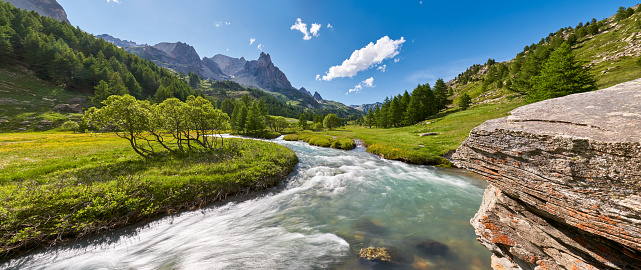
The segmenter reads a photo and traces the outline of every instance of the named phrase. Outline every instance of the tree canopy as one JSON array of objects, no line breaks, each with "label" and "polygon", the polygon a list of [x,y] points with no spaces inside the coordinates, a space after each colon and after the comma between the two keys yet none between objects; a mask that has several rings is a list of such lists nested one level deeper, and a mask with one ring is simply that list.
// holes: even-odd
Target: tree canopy
[{"label": "tree canopy", "polygon": [[120,96],[116,95],[109,96],[103,103],[101,108],[92,107],[85,114],[83,120],[86,124],[100,130],[115,131],[116,135],[129,141],[134,151],[141,156],[147,158],[154,156],[165,150],[171,152],[208,151],[220,149],[223,145],[223,138],[218,139],[215,135],[229,129],[229,116],[216,108],[207,100],[201,97],[188,96],[186,102],[173,98],[168,99],[159,104],[152,104],[146,100],[139,100],[128,94]]},{"label": "tree canopy", "polygon": [[564,43],[552,53],[547,61],[543,64],[540,74],[532,78],[532,90],[528,93],[528,97],[531,101],[535,101],[558,97],[574,93],[596,90],[596,83],[593,77],[589,73],[589,69],[582,66],[575,58],[570,46],[566,43]]}]

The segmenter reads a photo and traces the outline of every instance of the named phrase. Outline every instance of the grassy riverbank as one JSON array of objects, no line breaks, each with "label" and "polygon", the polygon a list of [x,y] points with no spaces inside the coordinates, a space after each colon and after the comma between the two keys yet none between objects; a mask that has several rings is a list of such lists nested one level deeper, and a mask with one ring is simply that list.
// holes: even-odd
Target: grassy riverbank
[{"label": "grassy riverbank", "polygon": [[[397,160],[413,164],[437,165],[447,167],[452,164],[442,156],[448,152],[457,148],[465,139],[473,128],[488,120],[505,116],[513,109],[522,105],[522,101],[517,99],[496,104],[476,105],[465,111],[459,111],[458,108],[443,112],[421,123],[411,126],[396,128],[370,128],[359,126],[347,126],[343,128],[318,132],[306,132],[297,134],[312,134],[303,136],[313,137],[326,136],[330,137],[360,139],[368,146],[367,151],[391,160]],[[418,136],[424,133],[435,133],[438,135],[428,136]]]},{"label": "grassy riverbank", "polygon": [[289,141],[302,141],[306,142],[311,145],[322,147],[329,147],[338,149],[349,150],[353,150],[356,146],[352,139],[346,137],[340,136],[335,136],[316,133],[314,132],[305,131],[294,134],[290,134],[286,135],[283,139]]},{"label": "grassy riverbank", "polygon": [[37,247],[46,246],[113,229],[159,215],[199,208],[210,202],[224,199],[229,195],[273,186],[289,174],[298,161],[294,152],[282,146],[267,142],[239,139],[225,139],[225,148],[215,154],[167,155],[152,159],[144,159],[136,155],[126,141],[110,134],[28,133],[0,134],[0,255],[12,255]]}]

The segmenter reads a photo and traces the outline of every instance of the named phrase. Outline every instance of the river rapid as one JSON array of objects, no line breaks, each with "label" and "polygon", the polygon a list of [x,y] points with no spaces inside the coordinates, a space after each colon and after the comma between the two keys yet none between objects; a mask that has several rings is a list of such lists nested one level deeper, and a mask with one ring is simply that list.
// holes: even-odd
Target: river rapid
[{"label": "river rapid", "polygon": [[[413,165],[387,160],[365,152],[363,148],[347,151],[310,146],[302,142],[289,142],[279,139],[273,141],[296,151],[300,161],[295,171],[278,187],[256,194],[234,198],[225,202],[213,204],[203,209],[162,218],[148,224],[130,227],[107,234],[97,236],[58,248],[39,251],[29,255],[11,260],[0,265],[1,269],[456,269],[489,269],[491,253],[479,244],[469,221],[479,207],[486,184],[481,178],[465,171]],[[370,262],[357,259],[359,249],[370,246],[386,247],[392,251],[395,263]]]}]

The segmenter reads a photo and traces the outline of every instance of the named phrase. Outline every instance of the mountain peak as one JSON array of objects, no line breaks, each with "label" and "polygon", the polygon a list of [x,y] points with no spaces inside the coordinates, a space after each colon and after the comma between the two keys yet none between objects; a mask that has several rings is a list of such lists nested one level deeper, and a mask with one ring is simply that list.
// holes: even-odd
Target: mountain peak
[{"label": "mountain peak", "polygon": [[261,52],[258,61],[260,63],[270,64],[272,63],[271,58],[269,54],[265,54],[264,52]]},{"label": "mountain peak", "polygon": [[61,5],[55,0],[5,0],[13,5],[18,8],[25,9],[30,11],[34,11],[43,16],[46,16],[62,22],[70,23],[68,19],[65,11]]}]

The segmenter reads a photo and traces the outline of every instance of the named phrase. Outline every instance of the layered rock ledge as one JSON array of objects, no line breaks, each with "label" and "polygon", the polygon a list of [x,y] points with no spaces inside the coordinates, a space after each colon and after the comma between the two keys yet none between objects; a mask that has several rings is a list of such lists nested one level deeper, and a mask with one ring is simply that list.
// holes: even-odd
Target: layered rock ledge
[{"label": "layered rock ledge", "polygon": [[523,106],[512,111],[510,116],[488,121],[473,130],[453,156],[457,165],[485,176],[489,183],[480,209],[471,222],[481,243],[493,252],[492,265],[493,269],[641,269],[641,79],[593,92],[576,94]]}]

